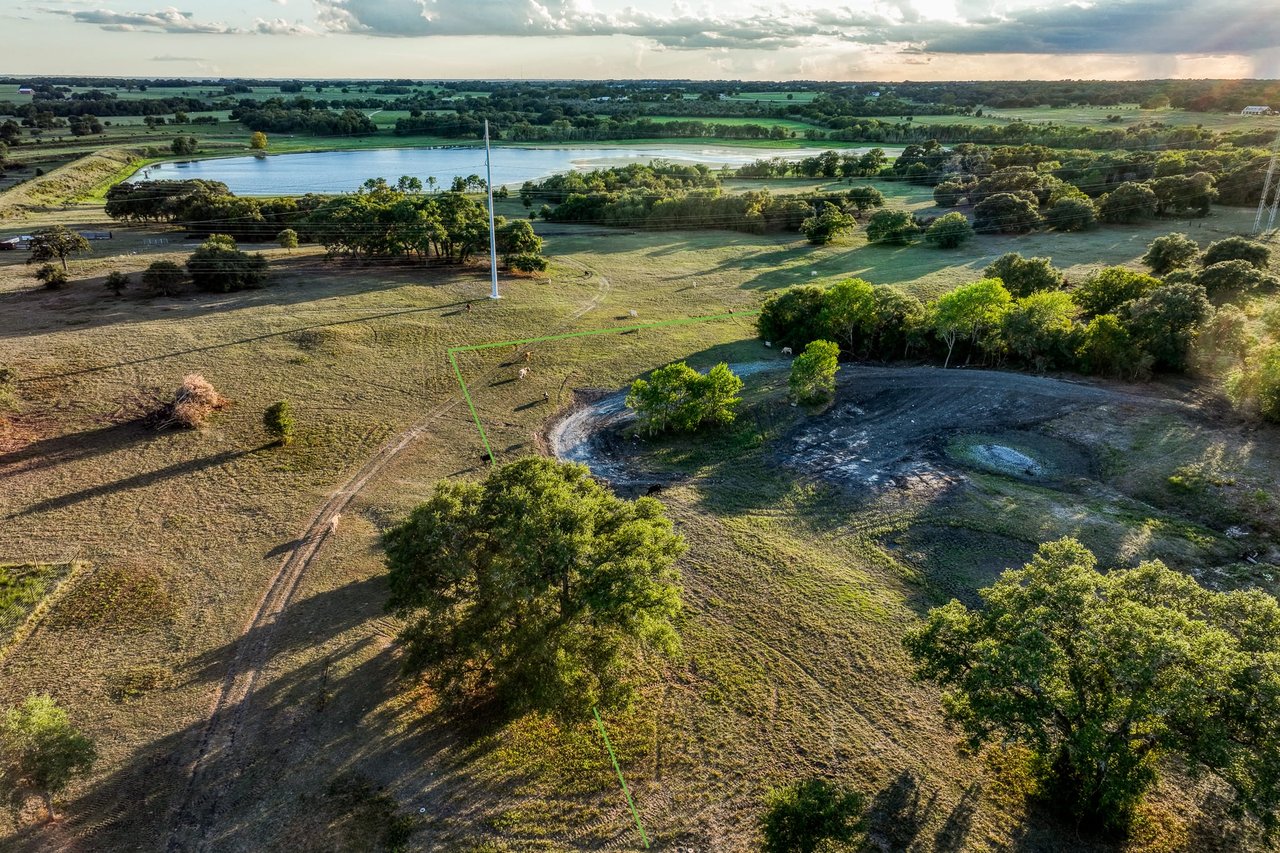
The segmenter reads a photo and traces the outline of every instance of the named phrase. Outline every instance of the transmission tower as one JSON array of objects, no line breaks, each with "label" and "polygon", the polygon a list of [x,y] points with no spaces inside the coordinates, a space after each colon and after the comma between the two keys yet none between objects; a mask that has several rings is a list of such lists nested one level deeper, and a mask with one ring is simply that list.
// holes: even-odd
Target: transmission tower
[{"label": "transmission tower", "polygon": [[[1265,177],[1263,190],[1256,215],[1252,235],[1258,236],[1274,232],[1277,216],[1277,212],[1280,208],[1280,175],[1277,175],[1277,163],[1280,158],[1280,133],[1278,133],[1273,146],[1272,154]],[[1263,228],[1264,214],[1266,218],[1266,224]]]}]

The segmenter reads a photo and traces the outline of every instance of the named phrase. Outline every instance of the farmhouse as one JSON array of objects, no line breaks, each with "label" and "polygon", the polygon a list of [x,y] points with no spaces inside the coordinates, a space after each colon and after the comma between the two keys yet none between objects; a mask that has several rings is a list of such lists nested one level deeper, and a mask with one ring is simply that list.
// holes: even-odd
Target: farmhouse
[{"label": "farmhouse", "polygon": [[1267,106],[1247,106],[1241,111],[1240,115],[1269,115],[1273,114],[1273,110]]},{"label": "farmhouse", "polygon": [[30,87],[19,87],[18,94],[23,95],[34,95],[34,90]]}]

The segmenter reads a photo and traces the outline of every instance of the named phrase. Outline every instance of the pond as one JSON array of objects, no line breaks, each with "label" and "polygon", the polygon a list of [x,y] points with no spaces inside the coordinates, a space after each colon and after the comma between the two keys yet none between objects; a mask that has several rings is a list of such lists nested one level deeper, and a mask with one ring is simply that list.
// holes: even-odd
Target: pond
[{"label": "pond", "polygon": [[[455,176],[485,175],[485,157],[483,147],[447,147],[439,148],[395,148],[237,157],[157,164],[139,172],[130,180],[203,179],[224,182],[235,195],[256,196],[299,195],[307,193],[337,193],[355,190],[369,177],[382,177],[392,184],[403,174],[418,177],[426,186],[428,177],[435,177],[442,189],[447,189]],[[496,147],[492,152],[494,185],[518,188],[523,182],[573,170],[587,170],[659,159],[679,163],[737,167],[763,158],[780,157],[796,159],[817,154],[819,150],[744,148],[708,145],[638,145],[611,147],[570,147],[560,148]],[[870,147],[845,150],[860,153]]]}]

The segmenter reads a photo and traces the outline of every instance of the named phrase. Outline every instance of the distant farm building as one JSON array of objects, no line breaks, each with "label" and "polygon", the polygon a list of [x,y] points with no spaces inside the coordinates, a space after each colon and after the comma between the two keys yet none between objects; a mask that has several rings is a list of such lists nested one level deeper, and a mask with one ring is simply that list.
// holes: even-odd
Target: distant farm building
[{"label": "distant farm building", "polygon": [[1261,115],[1271,115],[1275,113],[1269,106],[1247,106],[1241,111],[1240,115],[1250,115],[1254,116]]},{"label": "distant farm building", "polygon": [[34,95],[34,90],[30,87],[20,87],[18,90],[18,94],[23,95]]}]

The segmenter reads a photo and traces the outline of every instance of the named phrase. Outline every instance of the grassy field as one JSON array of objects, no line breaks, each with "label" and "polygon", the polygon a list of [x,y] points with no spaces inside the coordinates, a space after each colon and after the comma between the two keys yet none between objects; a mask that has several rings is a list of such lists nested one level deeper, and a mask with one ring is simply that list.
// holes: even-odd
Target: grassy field
[{"label": "grassy field", "polygon": [[[946,125],[951,124],[973,126],[999,125],[1017,121],[1032,123],[1088,127],[1099,129],[1130,127],[1140,123],[1161,123],[1176,126],[1201,126],[1214,131],[1252,130],[1260,128],[1275,130],[1280,128],[1280,117],[1252,117],[1228,114],[1194,112],[1176,109],[1144,110],[1134,105],[1116,107],[1014,108],[1009,109],[983,108],[983,116],[961,115],[915,115],[912,122],[927,125]],[[896,121],[898,117],[870,117],[885,121]],[[1120,122],[1108,121],[1111,116],[1119,116]]]},{"label": "grassy field", "polygon": [[798,133],[802,133],[807,130],[814,129],[817,125],[795,120],[763,117],[720,117],[644,116],[647,120],[659,123],[696,120],[712,124],[721,124],[733,126],[752,125],[761,125],[769,127],[779,126]]},{"label": "grassy field", "polygon": [[[1200,224],[1161,222],[1068,235],[981,236],[959,251],[867,245],[861,234],[819,249],[789,235],[614,230],[539,224],[554,264],[548,278],[504,280],[502,301],[487,301],[488,271],[328,263],[319,249],[266,249],[274,284],[245,294],[113,298],[101,285],[109,270],[137,273],[159,257],[181,261],[193,247],[180,231],[106,225],[99,206],[88,202],[23,221],[113,228],[116,238],[70,264],[73,285],[61,293],[36,290],[21,253],[0,254],[0,362],[19,369],[21,407],[0,450],[0,561],[37,565],[84,559],[90,567],[1,664],[0,698],[6,705],[33,691],[51,690],[98,741],[102,756],[92,778],[71,790],[64,820],[50,827],[6,824],[3,846],[17,850],[164,846],[211,703],[237,653],[267,635],[240,631],[314,513],[384,443],[415,428],[417,437],[358,494],[270,630],[271,646],[235,748],[211,754],[211,772],[228,786],[209,816],[208,845],[223,850],[374,849],[396,825],[412,831],[412,849],[495,851],[640,849],[638,835],[590,719],[566,728],[534,716],[503,724],[450,719],[423,688],[397,679],[398,660],[376,536],[445,477],[479,477],[489,464],[444,354],[446,347],[754,309],[771,290],[858,275],[929,297],[974,277],[1004,251],[1050,256],[1073,280],[1101,264],[1134,262],[1154,235],[1184,229],[1203,244],[1251,223],[1252,211],[1221,209]],[[768,787],[812,771],[843,779],[868,795],[880,849],[1072,851],[1092,848],[1023,806],[1009,756],[965,756],[941,719],[935,692],[910,680],[898,637],[931,604],[972,591],[1046,538],[1074,532],[1117,560],[1156,554],[1229,584],[1246,578],[1220,532],[1246,510],[1275,524],[1270,487],[1280,470],[1272,430],[1254,432],[1215,411],[1187,417],[1154,411],[1056,419],[1044,435],[1090,448],[1094,466],[1076,487],[1047,489],[975,469],[956,489],[854,494],[780,468],[769,449],[806,414],[783,405],[778,381],[752,382],[742,426],[704,442],[649,446],[649,463],[688,475],[660,495],[692,546],[681,566],[686,605],[682,660],[654,675],[641,703],[605,720],[655,849],[748,851]],[[500,462],[538,451],[541,427],[575,389],[614,389],[676,357],[700,365],[778,357],[755,340],[750,315],[720,321],[533,346],[530,378],[517,382],[515,350],[464,353],[460,364]],[[1130,850],[1232,850],[1213,814],[1197,811],[1194,786],[1169,785],[1153,818],[1157,840]],[[191,371],[205,375],[233,404],[199,432],[156,432],[142,419]],[[260,426],[263,408],[282,397],[294,403],[299,431],[292,447],[271,447]],[[892,206],[929,211],[927,189],[880,183]],[[1207,390],[1188,384],[1158,387],[1159,394],[1195,400]],[[816,182],[774,182],[777,192],[812,188]]]}]

